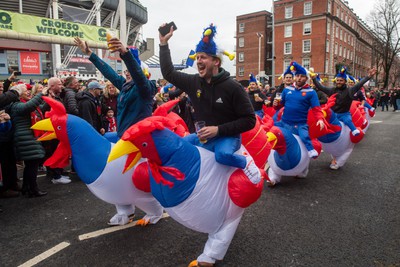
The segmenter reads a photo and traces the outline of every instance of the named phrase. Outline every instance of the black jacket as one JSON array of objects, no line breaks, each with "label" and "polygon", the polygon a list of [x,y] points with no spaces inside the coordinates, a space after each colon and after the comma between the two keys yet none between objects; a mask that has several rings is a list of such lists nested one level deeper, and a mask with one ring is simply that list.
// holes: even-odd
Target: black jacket
[{"label": "black jacket", "polygon": [[339,88],[335,87],[329,88],[322,85],[318,80],[314,78],[313,81],[316,87],[320,90],[327,94],[329,96],[333,95],[333,94],[337,93],[335,105],[331,109],[336,113],[342,113],[349,112],[354,96],[357,92],[357,91],[361,89],[365,82],[366,82],[370,79],[368,76],[364,78],[358,83],[350,88],[349,88],[346,83],[343,87]]},{"label": "black jacket", "polygon": [[76,98],[76,94],[77,92],[70,88],[66,88],[64,89],[65,95],[64,93],[63,103],[66,109],[66,111],[68,114],[72,114],[78,116],[79,116],[79,112]]},{"label": "black jacket", "polygon": [[247,131],[253,128],[256,122],[255,114],[247,93],[238,82],[230,78],[230,73],[221,68],[218,75],[212,77],[211,82],[207,83],[205,79],[201,78],[198,74],[193,75],[176,71],[173,66],[168,45],[160,46],[160,64],[163,77],[168,81],[178,87],[183,91],[187,93],[193,105],[196,119],[200,121],[205,121],[207,126],[218,126],[218,132],[219,136],[230,136],[239,134]]},{"label": "black jacket", "polygon": [[[249,90],[248,94],[253,107],[255,111],[257,111],[262,110],[264,103],[264,102],[267,98],[261,91],[260,89],[255,89],[257,90],[251,91]],[[263,102],[259,102],[255,101],[255,97],[254,94],[258,94],[260,98],[262,98],[264,100]]]},{"label": "black jacket", "polygon": [[6,79],[3,84],[3,90],[4,90],[2,94],[0,94],[0,110],[4,109],[5,107],[11,103],[18,101],[19,101],[19,95],[17,91],[8,91],[9,87],[10,87],[11,81],[7,79]]},{"label": "black jacket", "polygon": [[78,102],[79,116],[80,117],[85,120],[90,124],[98,131],[102,128],[101,113],[101,109],[99,101],[92,94],[88,92],[80,92],[76,94],[76,98]]}]

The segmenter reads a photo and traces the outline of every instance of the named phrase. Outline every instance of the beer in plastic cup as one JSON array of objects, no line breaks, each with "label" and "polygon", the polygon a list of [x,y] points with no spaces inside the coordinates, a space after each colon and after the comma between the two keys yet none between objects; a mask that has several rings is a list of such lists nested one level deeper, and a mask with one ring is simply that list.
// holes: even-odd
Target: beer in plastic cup
[{"label": "beer in plastic cup", "polygon": [[[201,129],[205,127],[206,125],[205,121],[199,121],[195,122],[195,127],[196,133]],[[204,144],[205,143],[207,142],[207,139],[201,139],[199,138],[200,143]]]},{"label": "beer in plastic cup", "polygon": [[[108,43],[112,38],[116,38],[117,37],[117,33],[118,32],[114,31],[107,30],[106,33],[106,39]],[[111,49],[109,48],[110,51],[114,51],[114,49]],[[108,44],[108,47],[111,47],[111,44]]]}]

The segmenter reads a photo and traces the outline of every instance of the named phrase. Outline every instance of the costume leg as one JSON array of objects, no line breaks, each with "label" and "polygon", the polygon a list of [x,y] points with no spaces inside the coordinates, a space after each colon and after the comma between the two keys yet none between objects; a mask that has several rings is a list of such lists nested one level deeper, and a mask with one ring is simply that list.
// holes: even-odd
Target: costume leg
[{"label": "costume leg", "polygon": [[110,220],[108,224],[111,225],[124,225],[128,223],[129,223],[130,219],[129,217],[134,214],[135,210],[135,206],[133,205],[115,205],[117,210],[117,214],[114,215]]},{"label": "costume leg", "polygon": [[216,233],[210,233],[203,252],[197,259],[198,262],[202,262],[215,263],[216,260],[222,260],[226,253],[232,240],[237,228],[239,224],[244,211],[244,209],[238,207],[232,204],[229,213],[226,218],[223,224]]},{"label": "costume leg", "polygon": [[246,160],[245,156],[236,154],[234,153],[240,148],[241,144],[240,136],[231,136],[229,137],[220,137],[215,144],[214,150],[215,154],[216,161],[221,164],[243,169],[246,167]]},{"label": "costume leg", "polygon": [[349,127],[351,131],[353,131],[357,129],[352,121],[351,115],[350,112],[346,112],[344,113],[338,113],[337,115],[339,120],[343,122],[345,125]]},{"label": "costume leg", "polygon": [[302,141],[306,147],[308,151],[310,151],[314,149],[309,135],[308,126],[307,124],[299,124],[298,126],[298,130],[299,136]]}]

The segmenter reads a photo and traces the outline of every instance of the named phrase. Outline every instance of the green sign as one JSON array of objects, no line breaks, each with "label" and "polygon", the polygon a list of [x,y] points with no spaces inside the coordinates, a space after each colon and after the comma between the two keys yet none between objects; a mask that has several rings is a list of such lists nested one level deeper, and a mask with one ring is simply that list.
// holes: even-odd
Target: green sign
[{"label": "green sign", "polygon": [[106,31],[115,31],[108,28],[95,26],[72,22],[60,20],[46,18],[29,15],[6,11],[0,9],[0,31],[13,31],[26,34],[69,39],[76,37],[96,43],[103,44],[107,41],[106,36]]}]

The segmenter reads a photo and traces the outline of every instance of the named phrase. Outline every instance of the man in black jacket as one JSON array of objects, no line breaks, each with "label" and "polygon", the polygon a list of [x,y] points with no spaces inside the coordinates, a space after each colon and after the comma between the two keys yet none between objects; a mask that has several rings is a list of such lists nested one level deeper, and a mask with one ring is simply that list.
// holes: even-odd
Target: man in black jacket
[{"label": "man in black jacket", "polygon": [[316,75],[312,75],[313,82],[317,88],[325,93],[329,96],[336,94],[336,98],[335,105],[331,108],[337,115],[339,120],[349,127],[355,137],[360,134],[360,131],[357,129],[352,121],[352,118],[350,112],[350,108],[355,95],[362,87],[368,80],[376,74],[376,70],[377,69],[373,68],[368,71],[368,76],[362,79],[359,83],[352,87],[347,86],[347,76],[346,69],[342,68],[336,76],[336,83],[335,87],[329,88],[324,86],[316,79]]},{"label": "man in black jacket", "polygon": [[255,184],[261,180],[260,172],[251,156],[238,155],[234,153],[240,148],[241,143],[240,138],[240,134],[249,130],[255,126],[256,120],[254,111],[247,94],[239,83],[230,78],[230,74],[221,67],[221,58],[222,54],[218,51],[213,39],[215,32],[215,27],[211,24],[202,34],[207,34],[206,38],[203,38],[197,46],[195,57],[197,61],[198,74],[192,75],[176,71],[173,66],[168,45],[168,40],[173,36],[173,28],[164,36],[160,35],[160,64],[162,73],[165,79],[187,93],[192,102],[197,121],[205,121],[206,126],[197,132],[198,138],[208,141],[202,146],[215,152],[216,161],[222,164],[233,166],[238,168],[242,168],[251,181]]},{"label": "man in black jacket", "polygon": [[88,84],[88,91],[79,92],[76,96],[78,103],[79,117],[85,120],[91,125],[99,132],[104,135],[105,130],[102,126],[101,115],[101,105],[99,99],[100,94],[105,86],[101,85],[98,81],[93,81]]}]

